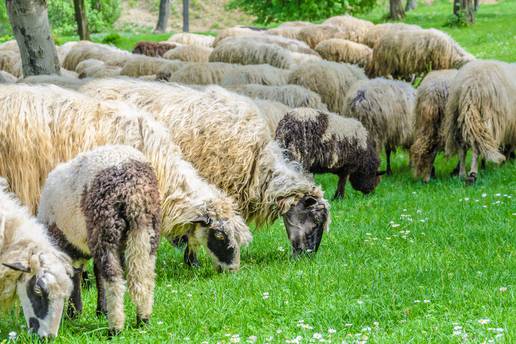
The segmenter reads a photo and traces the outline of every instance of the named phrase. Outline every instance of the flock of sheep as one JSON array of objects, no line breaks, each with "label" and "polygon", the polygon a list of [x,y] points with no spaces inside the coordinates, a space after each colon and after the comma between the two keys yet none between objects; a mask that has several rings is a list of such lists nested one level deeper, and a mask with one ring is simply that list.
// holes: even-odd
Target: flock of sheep
[{"label": "flock of sheep", "polygon": [[[292,21],[272,30],[238,27],[222,30],[216,38],[180,32],[164,43],[139,42],[132,54],[110,46],[88,42],[71,42],[57,48],[62,70],[61,75],[22,77],[21,62],[16,41],[0,44],[0,239],[0,307],[7,307],[19,298],[29,329],[43,337],[56,335],[67,299],[69,317],[77,317],[82,311],[80,283],[83,269],[88,259],[93,258],[98,292],[97,314],[107,314],[111,335],[123,330],[125,321],[123,299],[126,288],[135,304],[138,324],[147,323],[152,313],[156,255],[160,234],[175,245],[185,244],[185,264],[197,266],[197,250],[203,245],[218,270],[237,271],[240,264],[240,248],[253,238],[247,223],[255,223],[258,229],[282,216],[294,254],[316,252],[329,225],[329,205],[311,173],[335,173],[339,178],[335,199],[343,197],[347,179],[355,190],[370,194],[380,182],[380,151],[386,150],[388,174],[392,173],[389,155],[399,147],[410,149],[410,163],[415,176],[427,182],[435,173],[433,163],[438,151],[459,155],[458,174],[472,183],[477,179],[479,158],[499,163],[511,156],[516,145],[516,64],[477,60],[441,31],[402,24],[374,24],[348,16],[337,16],[319,25]],[[465,156],[468,149],[474,152],[470,172],[466,175]],[[416,90],[409,81],[426,74]]]}]

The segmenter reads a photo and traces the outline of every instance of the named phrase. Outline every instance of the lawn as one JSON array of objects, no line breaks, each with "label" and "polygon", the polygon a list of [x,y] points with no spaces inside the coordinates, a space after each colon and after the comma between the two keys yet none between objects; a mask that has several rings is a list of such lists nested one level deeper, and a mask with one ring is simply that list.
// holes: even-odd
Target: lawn
[{"label": "lawn", "polygon": [[[465,187],[462,181],[448,176],[457,160],[439,156],[436,166],[438,179],[426,185],[412,179],[406,153],[400,151],[393,160],[394,176],[385,177],[374,194],[366,197],[348,188],[345,200],[331,202],[332,225],[314,258],[291,259],[285,229],[280,221],[269,228],[255,232],[254,241],[243,250],[241,272],[233,274],[215,273],[206,255],[201,255],[202,268],[195,270],[183,266],[181,252],[164,241],[160,247],[157,268],[158,275],[154,313],[149,327],[141,329],[134,328],[135,318],[134,308],[127,299],[128,328],[111,343],[243,343],[255,341],[259,343],[330,342],[411,343],[516,342],[516,164],[514,160],[499,167],[490,164],[482,171],[476,186]],[[449,19],[450,3],[436,3],[432,6],[423,5],[408,15],[407,22],[445,30],[476,56],[516,61],[516,25],[510,20],[516,16],[516,1],[480,6],[477,25],[466,28],[443,27]],[[95,291],[93,287],[84,294],[85,309],[83,316],[75,322],[65,319],[57,343],[91,343],[106,340],[107,320],[95,318]],[[21,312],[3,315],[0,325],[0,344],[12,330],[19,334],[18,342],[27,343]],[[335,190],[336,178],[330,174],[316,177],[329,197]],[[123,46],[129,48],[131,42],[152,37],[122,35]],[[378,22],[381,10],[367,17]]]}]

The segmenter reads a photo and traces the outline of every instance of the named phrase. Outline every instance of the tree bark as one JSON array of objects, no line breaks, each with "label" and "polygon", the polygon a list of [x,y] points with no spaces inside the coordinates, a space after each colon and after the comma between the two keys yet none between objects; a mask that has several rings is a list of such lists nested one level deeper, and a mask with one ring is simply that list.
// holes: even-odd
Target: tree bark
[{"label": "tree bark", "polygon": [[389,18],[393,20],[399,20],[404,18],[405,14],[401,0],[390,0],[390,14]]},{"label": "tree bark", "polygon": [[417,6],[417,1],[415,0],[407,0],[405,8],[406,13],[407,12],[416,8]]},{"label": "tree bark", "polygon": [[74,0],[75,17],[77,24],[78,30],[78,34],[81,40],[90,40],[89,32],[88,29],[87,12],[85,6],[84,0]]},{"label": "tree bark", "polygon": [[189,0],[183,0],[183,32],[189,32]]},{"label": "tree bark", "polygon": [[471,24],[475,23],[475,15],[477,8],[478,0],[454,0],[454,7],[453,9],[454,15],[458,17],[461,15],[465,23]]},{"label": "tree bark", "polygon": [[60,74],[60,66],[55,45],[52,38],[48,17],[47,0],[6,0],[7,9],[14,34],[18,44],[22,61],[23,73],[25,77],[33,75],[52,74]]},{"label": "tree bark", "polygon": [[168,19],[170,14],[170,0],[160,0],[159,12],[158,21],[155,29],[154,32],[159,33],[161,33],[166,32],[167,28]]},{"label": "tree bark", "polygon": [[461,0],[454,0],[453,3],[453,13],[455,16],[459,16],[459,14],[461,7]]},{"label": "tree bark", "polygon": [[94,0],[92,6],[93,9],[100,12],[102,8],[101,3],[101,1],[99,0]]}]

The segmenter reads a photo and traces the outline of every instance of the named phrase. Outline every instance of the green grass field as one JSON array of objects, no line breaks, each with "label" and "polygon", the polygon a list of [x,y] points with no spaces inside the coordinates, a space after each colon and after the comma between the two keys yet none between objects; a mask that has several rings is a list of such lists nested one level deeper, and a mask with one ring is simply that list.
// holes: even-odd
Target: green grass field
[{"label": "green grass field", "polygon": [[[475,186],[465,187],[462,181],[448,176],[457,160],[439,157],[436,165],[438,180],[425,185],[411,178],[406,153],[400,152],[393,158],[394,176],[384,178],[374,195],[364,196],[348,188],[345,200],[331,203],[332,224],[330,232],[325,234],[318,254],[313,258],[291,259],[285,230],[279,221],[270,228],[255,232],[253,244],[243,250],[241,272],[234,274],[215,273],[206,255],[201,256],[202,268],[193,271],[182,264],[182,253],[165,242],[160,246],[157,268],[158,275],[154,313],[149,328],[134,329],[135,315],[133,305],[127,300],[128,329],[110,342],[117,343],[243,343],[255,341],[259,343],[361,342],[380,343],[516,343],[516,187],[516,162],[510,162],[500,167],[488,164]],[[498,4],[480,6],[477,25],[466,28],[443,27],[448,20],[452,4],[442,3],[421,7],[408,15],[407,22],[444,29],[476,56],[516,61],[516,0],[506,0]],[[93,287],[84,294],[85,312],[78,321],[64,320],[57,343],[93,343],[107,340],[107,320],[95,318],[95,291]],[[19,333],[18,343],[28,342],[20,311],[2,315],[0,325],[0,342],[6,341],[10,330]],[[330,175],[316,177],[328,196],[333,195],[337,178]],[[130,42],[153,37],[124,37],[124,47],[130,48]],[[380,10],[367,17],[378,22]]]}]

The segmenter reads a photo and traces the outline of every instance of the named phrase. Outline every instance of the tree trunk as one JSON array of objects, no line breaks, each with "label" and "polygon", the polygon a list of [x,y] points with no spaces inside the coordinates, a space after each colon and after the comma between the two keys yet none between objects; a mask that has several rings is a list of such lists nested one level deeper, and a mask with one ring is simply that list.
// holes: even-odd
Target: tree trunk
[{"label": "tree trunk", "polygon": [[60,66],[55,45],[52,38],[48,17],[47,3],[46,0],[6,0],[7,9],[14,34],[18,44],[22,61],[23,73],[25,77],[33,75],[52,74],[60,74]]},{"label": "tree trunk", "polygon": [[404,18],[405,14],[401,0],[390,0],[390,14],[389,18],[393,20],[400,20]]},{"label": "tree trunk", "polygon": [[101,1],[99,0],[94,0],[92,4],[92,8],[95,10],[100,12],[102,8],[101,3]]},{"label": "tree trunk", "polygon": [[474,0],[474,8],[475,12],[477,12],[479,8],[480,2],[479,4],[479,0]]},{"label": "tree trunk", "polygon": [[415,0],[407,0],[405,8],[406,13],[407,12],[416,8],[417,6],[417,1]]},{"label": "tree trunk", "polygon": [[166,32],[167,28],[168,19],[170,14],[170,0],[160,0],[159,13],[158,21],[155,29],[154,32],[159,33],[161,33]]},{"label": "tree trunk", "polygon": [[469,24],[473,24],[475,21],[476,5],[476,1],[478,0],[457,0],[458,4],[458,8],[455,7],[457,5],[455,1],[454,0],[454,14],[457,16],[461,15],[463,18],[464,22],[468,23]]},{"label": "tree trunk", "polygon": [[189,0],[183,0],[183,32],[189,32]]},{"label": "tree trunk", "polygon": [[453,3],[453,14],[458,17],[461,7],[461,0],[454,0]]},{"label": "tree trunk", "polygon": [[88,40],[90,39],[89,35],[88,26],[87,16],[85,7],[84,0],[74,0],[75,15],[76,23],[77,21],[78,33],[81,40]]}]

